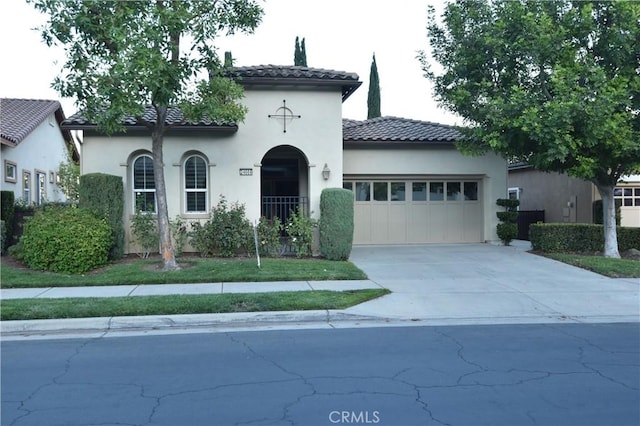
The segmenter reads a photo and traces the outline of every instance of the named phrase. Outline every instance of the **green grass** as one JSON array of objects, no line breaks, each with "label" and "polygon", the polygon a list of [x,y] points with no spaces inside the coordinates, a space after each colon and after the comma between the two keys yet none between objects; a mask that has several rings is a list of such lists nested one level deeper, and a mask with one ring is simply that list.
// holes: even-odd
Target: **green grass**
[{"label": "green grass", "polygon": [[640,261],[625,259],[605,258],[607,257],[562,253],[542,253],[543,256],[595,272],[599,274],[614,278],[640,278]]},{"label": "green grass", "polygon": [[314,259],[293,259],[289,258],[263,259],[259,270],[255,259],[184,258],[177,261],[183,268],[177,271],[165,272],[158,270],[159,260],[136,260],[129,262],[119,262],[83,275],[70,275],[36,271],[3,264],[0,270],[0,281],[2,288],[17,288],[89,286],[147,284],[225,282],[290,281],[353,280],[367,279],[366,275],[352,263]]},{"label": "green grass", "polygon": [[285,311],[343,309],[390,293],[385,289],[367,289],[361,290],[337,292],[327,291],[314,291],[205,295],[181,295],[102,298],[19,299],[0,300],[0,319],[4,321],[11,320],[19,320],[127,316],[246,312]]}]

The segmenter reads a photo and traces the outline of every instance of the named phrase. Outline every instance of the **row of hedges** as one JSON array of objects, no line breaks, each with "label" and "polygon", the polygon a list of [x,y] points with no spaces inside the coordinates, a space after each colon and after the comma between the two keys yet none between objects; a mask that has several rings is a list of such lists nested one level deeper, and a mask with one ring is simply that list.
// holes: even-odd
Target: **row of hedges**
[{"label": "row of hedges", "polygon": [[[65,273],[82,273],[104,264],[110,259],[121,257],[124,250],[122,222],[123,208],[123,190],[121,177],[97,174],[84,176],[80,184],[80,203],[78,207],[65,205],[47,205],[36,208],[34,216],[25,222],[23,236],[12,252],[32,268]],[[182,247],[187,237],[191,238],[191,245],[203,255],[233,256],[239,253],[248,254],[253,252],[253,231],[251,223],[246,219],[244,207],[236,203],[229,206],[223,197],[218,205],[213,209],[210,219],[203,224],[197,223],[189,233],[185,223],[172,223],[173,236],[176,243]],[[320,248],[322,256],[334,260],[347,260],[351,250],[353,234],[353,197],[351,192],[337,188],[323,191],[321,198],[322,220],[320,224]],[[284,225],[277,218],[271,221],[261,220],[258,226],[258,239],[262,255],[276,255],[283,229],[290,238],[292,247],[298,257],[311,255],[312,235],[316,222],[297,210]],[[145,233],[157,238],[156,219],[151,215],[135,215],[152,224],[139,230],[134,219],[132,226],[134,237],[139,241]]]},{"label": "row of hedges", "polygon": [[[530,224],[530,239],[533,250],[544,252],[602,252],[604,249],[604,228],[602,225],[588,224],[570,224],[548,223]],[[640,249],[640,228],[622,227],[617,227],[618,248],[622,252],[633,248]]]}]

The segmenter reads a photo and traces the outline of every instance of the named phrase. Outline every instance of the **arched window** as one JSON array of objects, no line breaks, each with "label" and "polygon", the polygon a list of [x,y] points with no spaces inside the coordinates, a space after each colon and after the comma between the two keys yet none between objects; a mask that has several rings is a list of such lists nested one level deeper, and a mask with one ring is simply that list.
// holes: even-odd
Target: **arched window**
[{"label": "arched window", "polygon": [[133,191],[135,211],[140,211],[152,213],[156,213],[156,189],[154,177],[154,171],[152,157],[148,155],[142,155],[133,160]]},{"label": "arched window", "polygon": [[207,163],[204,158],[198,155],[192,155],[185,160],[184,167],[185,199],[185,213],[202,213],[207,211],[207,196],[208,180],[207,171],[208,173]]}]

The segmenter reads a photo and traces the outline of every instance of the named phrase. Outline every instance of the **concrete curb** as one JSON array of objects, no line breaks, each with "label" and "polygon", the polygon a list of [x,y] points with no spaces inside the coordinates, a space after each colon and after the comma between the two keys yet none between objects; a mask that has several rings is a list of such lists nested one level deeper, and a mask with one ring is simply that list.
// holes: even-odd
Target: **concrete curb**
[{"label": "concrete curb", "polygon": [[76,335],[103,335],[107,333],[121,333],[215,328],[226,329],[249,328],[258,328],[299,325],[303,327],[313,325],[328,325],[335,322],[350,322],[384,321],[383,318],[365,316],[350,314],[340,310],[317,310],[313,311],[297,311],[207,314],[139,316],[38,320],[0,321],[0,333],[3,339],[13,337]]}]

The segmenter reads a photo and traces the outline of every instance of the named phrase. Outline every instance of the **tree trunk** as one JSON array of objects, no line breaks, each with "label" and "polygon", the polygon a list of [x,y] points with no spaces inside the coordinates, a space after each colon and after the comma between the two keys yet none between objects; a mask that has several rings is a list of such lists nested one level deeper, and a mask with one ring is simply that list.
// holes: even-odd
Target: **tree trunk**
[{"label": "tree trunk", "polygon": [[603,215],[604,237],[604,256],[612,258],[620,258],[618,247],[616,223],[614,192],[614,186],[596,184],[597,187],[603,202]]},{"label": "tree trunk", "polygon": [[171,239],[165,181],[164,174],[163,149],[164,121],[166,114],[166,108],[160,107],[155,109],[157,110],[157,121],[152,132],[152,147],[157,208],[158,227],[160,246],[160,253],[162,257],[163,265],[163,270],[168,271],[179,269],[175,259],[175,253]]}]

